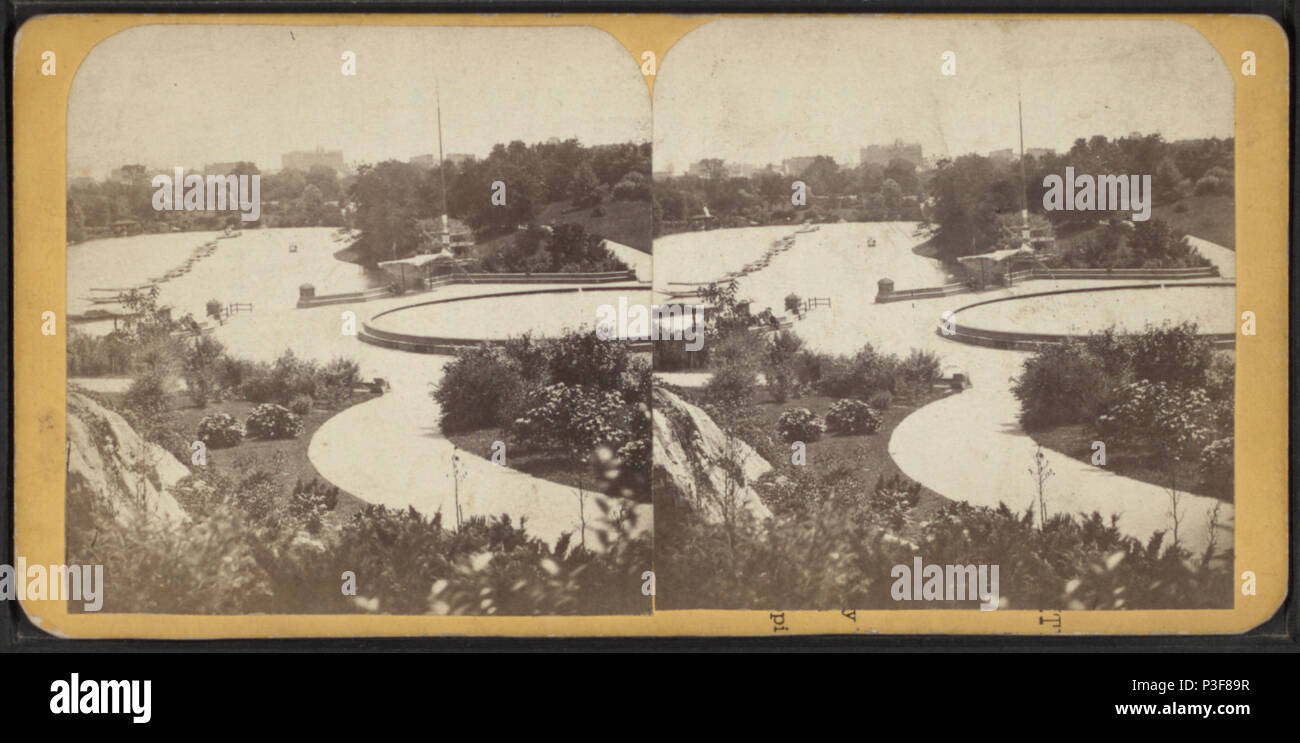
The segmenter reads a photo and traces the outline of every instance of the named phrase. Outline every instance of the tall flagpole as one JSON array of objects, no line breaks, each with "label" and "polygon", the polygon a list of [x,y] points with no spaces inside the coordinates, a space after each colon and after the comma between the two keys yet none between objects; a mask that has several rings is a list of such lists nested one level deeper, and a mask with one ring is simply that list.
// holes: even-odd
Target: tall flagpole
[{"label": "tall flagpole", "polygon": [[1018,93],[1018,113],[1019,135],[1020,165],[1022,185],[1021,193],[1022,207],[1022,216],[1027,222],[1027,205],[1025,193],[1026,187],[1026,183],[1025,166],[1024,162],[1025,154],[1023,134],[1023,112],[1021,99]]},{"label": "tall flagpole", "polygon": [[446,182],[440,107],[440,87],[436,82],[436,104],[438,139],[438,149],[439,157],[438,164],[442,196],[442,220],[444,247],[450,248],[450,233],[448,219]]},{"label": "tall flagpole", "polygon": [[1018,115],[1020,158],[1022,214],[1022,244],[1030,242],[1030,231],[1027,207],[1027,184],[1025,166],[1025,154],[1023,134],[1023,111],[1021,97],[1018,90]]}]

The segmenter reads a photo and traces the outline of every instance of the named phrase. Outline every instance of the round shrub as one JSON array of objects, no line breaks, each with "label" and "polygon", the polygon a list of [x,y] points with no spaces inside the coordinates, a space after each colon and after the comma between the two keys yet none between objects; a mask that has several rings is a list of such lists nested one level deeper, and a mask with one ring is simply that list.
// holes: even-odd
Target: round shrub
[{"label": "round shrub", "polygon": [[877,411],[883,411],[888,409],[892,405],[893,397],[892,393],[885,391],[881,391],[871,395],[868,401],[868,406]]},{"label": "round shrub", "polygon": [[224,448],[238,445],[243,437],[244,431],[237,419],[227,413],[218,413],[213,415],[205,416],[200,422],[197,433],[197,438],[211,448]]},{"label": "round shrub", "polygon": [[314,404],[313,398],[309,395],[301,394],[293,397],[289,404],[289,410],[297,416],[304,417],[310,413]]},{"label": "round shrub", "polygon": [[124,401],[126,406],[134,412],[147,418],[160,415],[169,409],[171,402],[171,398],[167,388],[167,378],[163,373],[155,371],[146,371],[134,379],[126,393]]},{"label": "round shrub", "polygon": [[1199,471],[1203,484],[1217,494],[1231,494],[1234,480],[1234,437],[1230,436],[1209,442],[1200,453]]},{"label": "round shrub", "polygon": [[795,408],[782,413],[777,422],[778,431],[785,442],[801,441],[806,442],[812,442],[820,439],[825,429],[823,424],[813,412],[805,408]]},{"label": "round shrub", "polygon": [[247,419],[245,426],[246,435],[251,438],[272,439],[282,439],[295,438],[302,433],[303,427],[300,417],[281,405],[270,403],[264,403],[254,408]]},{"label": "round shrub", "polygon": [[619,449],[628,440],[628,408],[617,393],[583,386],[557,383],[533,391],[526,400],[523,414],[511,424],[511,436],[522,445],[536,450],[561,452],[578,460],[586,459],[598,446],[606,445]]},{"label": "round shrub", "polygon": [[441,409],[440,426],[446,432],[461,432],[509,424],[520,405],[530,380],[525,379],[514,362],[502,349],[493,347],[480,347],[460,352],[455,360],[445,366],[442,377],[431,394]]},{"label": "round shrub", "polygon": [[842,399],[832,405],[826,416],[826,426],[829,431],[840,434],[853,434],[874,433],[880,429],[882,422],[880,415],[869,405],[859,400],[851,399]]}]

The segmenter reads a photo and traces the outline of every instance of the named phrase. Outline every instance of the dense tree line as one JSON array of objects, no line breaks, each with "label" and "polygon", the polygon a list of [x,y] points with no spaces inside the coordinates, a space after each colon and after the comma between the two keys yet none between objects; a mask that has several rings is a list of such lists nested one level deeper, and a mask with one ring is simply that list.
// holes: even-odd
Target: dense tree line
[{"label": "dense tree line", "polygon": [[[465,222],[480,236],[506,234],[531,221],[549,204],[564,202],[575,208],[591,207],[609,200],[649,200],[650,144],[629,143],[584,147],[575,138],[561,142],[527,145],[520,141],[496,145],[486,159],[446,164],[447,209],[450,216]],[[442,175],[438,167],[427,169],[394,160],[361,167],[347,194],[355,209],[354,226],[361,232],[354,246],[363,261],[371,262],[413,253],[425,245],[443,208]]]},{"label": "dense tree line", "polygon": [[344,220],[341,203],[350,179],[339,177],[333,169],[317,165],[308,171],[284,170],[274,174],[261,174],[254,163],[239,161],[227,175],[260,175],[261,218],[254,222],[243,222],[236,211],[159,211],[153,207],[153,196],[157,190],[152,184],[153,173],[142,165],[124,165],[118,178],[90,183],[81,182],[69,184],[67,199],[67,223],[68,239],[74,241],[111,235],[114,223],[123,220],[136,220],[144,232],[162,232],[178,230],[212,230],[226,227],[343,226]]},{"label": "dense tree line", "polygon": [[[660,180],[654,187],[656,224],[687,220],[701,215],[707,206],[718,226],[739,226],[752,223],[768,224],[811,219],[815,221],[843,218],[852,221],[919,220],[924,189],[921,174],[913,163],[897,158],[885,165],[866,163],[853,167],[840,166],[832,157],[818,156],[799,173],[785,174],[772,165],[747,177],[729,176],[726,161],[713,159],[703,161],[703,172]],[[801,181],[805,186],[806,204],[796,206],[792,200],[794,181]]]},{"label": "dense tree line", "polygon": [[1017,214],[1024,204],[1032,214],[1042,214],[1058,232],[1092,226],[1101,218],[1129,216],[1132,210],[1082,211],[1044,210],[1044,178],[1049,175],[1064,176],[1068,166],[1077,174],[1150,175],[1154,205],[1167,204],[1191,195],[1231,194],[1233,189],[1233,140],[1216,138],[1167,142],[1157,134],[1108,139],[1102,136],[1076,140],[1069,152],[1025,157],[1024,193],[1021,192],[1020,163],[976,155],[940,160],[929,184],[930,205],[927,216],[936,228],[934,241],[940,255],[949,259],[1010,246],[1003,216]]}]

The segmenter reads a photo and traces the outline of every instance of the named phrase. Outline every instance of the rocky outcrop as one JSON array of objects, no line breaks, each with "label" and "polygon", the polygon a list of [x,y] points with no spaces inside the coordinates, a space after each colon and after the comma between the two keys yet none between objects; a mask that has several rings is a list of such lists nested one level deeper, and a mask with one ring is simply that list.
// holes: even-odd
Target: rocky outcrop
[{"label": "rocky outcrop", "polygon": [[755,482],[773,467],[746,443],[725,433],[705,411],[665,389],[656,387],[653,396],[653,478],[656,518],[689,513],[709,523],[721,523],[732,513],[745,512],[762,520],[772,515],[755,488]]},{"label": "rocky outcrop", "polygon": [[180,521],[186,518],[184,510],[168,491],[191,473],[188,468],[162,447],[143,439],[122,416],[106,408],[85,394],[70,390],[67,401],[67,483],[69,494],[78,489],[88,495],[99,496],[119,521],[125,522],[140,512]]}]

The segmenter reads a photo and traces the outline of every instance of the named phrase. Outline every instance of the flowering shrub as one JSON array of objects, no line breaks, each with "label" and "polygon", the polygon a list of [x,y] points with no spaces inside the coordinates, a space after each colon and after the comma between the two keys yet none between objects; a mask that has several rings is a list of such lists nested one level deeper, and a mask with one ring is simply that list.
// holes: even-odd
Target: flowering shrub
[{"label": "flowering shrub", "polygon": [[1202,449],[1198,465],[1202,482],[1213,491],[1220,494],[1231,495],[1234,478],[1234,436],[1213,440]]},{"label": "flowering shrub", "polygon": [[887,480],[882,476],[878,477],[872,494],[867,501],[868,511],[893,531],[902,531],[912,523],[912,509],[920,502],[920,484],[909,480],[896,473]]},{"label": "flowering shrub", "polygon": [[288,504],[289,511],[302,518],[309,533],[315,534],[319,533],[323,524],[322,519],[326,513],[336,508],[340,489],[314,478],[307,482],[299,479],[292,490]]},{"label": "flowering shrub", "polygon": [[251,438],[278,439],[295,438],[302,433],[303,427],[301,419],[285,407],[272,403],[264,403],[254,408],[247,419],[245,426],[246,435]]},{"label": "flowering shrub", "polygon": [[1211,403],[1204,389],[1183,387],[1163,382],[1141,380],[1129,384],[1118,390],[1115,402],[1097,420],[1098,431],[1104,436],[1139,446],[1153,446],[1170,459],[1181,460],[1196,454],[1209,442],[1212,432],[1205,422],[1211,409]]},{"label": "flowering shrub", "polygon": [[512,433],[521,444],[541,450],[558,451],[574,459],[586,459],[598,445],[607,444],[616,449],[627,443],[628,435],[627,419],[629,412],[618,393],[558,382],[536,390],[529,395],[524,406],[525,412],[513,422]]},{"label": "flowering shrub", "polygon": [[787,442],[799,441],[812,442],[820,439],[825,429],[824,425],[813,412],[805,408],[795,408],[782,413],[777,422],[778,431],[783,439]]},{"label": "flowering shrub", "polygon": [[825,423],[828,431],[839,434],[851,434],[874,433],[879,430],[882,424],[881,416],[869,405],[859,400],[851,399],[842,399],[833,403],[826,416]]},{"label": "flowering shrub", "polygon": [[243,428],[236,418],[226,413],[218,413],[213,415],[205,416],[200,422],[197,433],[197,438],[211,448],[223,448],[235,446],[241,442],[244,433]]}]

